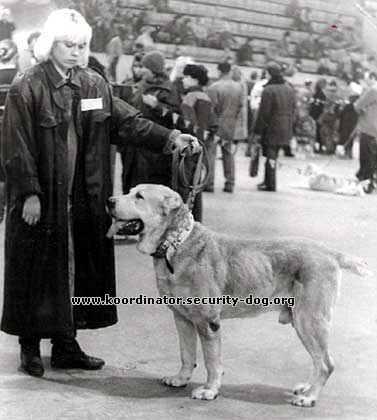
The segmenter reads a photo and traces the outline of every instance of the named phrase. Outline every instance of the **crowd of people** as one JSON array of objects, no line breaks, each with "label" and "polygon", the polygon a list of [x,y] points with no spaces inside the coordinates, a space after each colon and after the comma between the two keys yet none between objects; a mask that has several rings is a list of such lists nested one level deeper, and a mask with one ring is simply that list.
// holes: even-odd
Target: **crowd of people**
[{"label": "crowd of people", "polygon": [[[120,6],[118,1],[102,1],[84,2],[80,0],[71,0],[68,6],[77,10],[85,16],[93,29],[91,48],[92,52],[106,52],[115,66],[121,54],[134,54],[141,50],[147,51],[155,49],[154,43],[165,43],[179,46],[186,45],[223,50],[231,64],[251,66],[256,63],[255,54],[264,54],[264,65],[272,59],[277,60],[288,69],[290,74],[303,70],[303,59],[311,59],[318,62],[317,73],[352,79],[369,70],[374,66],[374,56],[368,56],[363,51],[360,32],[361,26],[355,17],[337,15],[331,25],[327,25],[320,33],[313,28],[312,10],[302,6],[299,0],[293,0],[286,8],[285,15],[293,20],[290,28],[284,32],[281,39],[261,42],[256,38],[246,37],[243,41],[236,37],[226,17],[188,16],[174,12],[170,6],[168,0],[151,0],[139,10]],[[15,28],[7,9],[3,8],[0,12],[0,41],[13,39],[11,35]],[[152,25],[151,18],[155,12],[172,14],[171,20],[160,26]],[[305,37],[298,40],[296,31],[305,32]],[[13,49],[18,50],[15,44]]]}]

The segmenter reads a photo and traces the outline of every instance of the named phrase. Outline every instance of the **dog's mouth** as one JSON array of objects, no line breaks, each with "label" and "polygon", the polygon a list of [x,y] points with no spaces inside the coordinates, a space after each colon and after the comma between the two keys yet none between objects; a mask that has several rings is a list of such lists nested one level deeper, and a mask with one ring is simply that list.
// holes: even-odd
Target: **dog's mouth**
[{"label": "dog's mouth", "polygon": [[112,220],[112,224],[109,229],[106,235],[109,238],[111,238],[121,230],[122,234],[131,236],[140,234],[144,229],[144,222],[140,219],[133,219],[125,220],[114,218]]}]

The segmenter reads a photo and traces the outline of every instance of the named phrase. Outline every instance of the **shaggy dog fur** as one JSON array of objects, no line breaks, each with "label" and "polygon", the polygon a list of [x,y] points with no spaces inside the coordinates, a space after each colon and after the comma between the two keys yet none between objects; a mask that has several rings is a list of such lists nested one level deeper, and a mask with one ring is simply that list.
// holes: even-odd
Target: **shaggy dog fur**
[{"label": "shaggy dog fur", "polygon": [[[131,219],[141,219],[145,228],[140,234],[137,249],[143,253],[153,255],[159,293],[171,297],[219,297],[227,295],[246,299],[250,294],[257,297],[267,297],[270,301],[277,297],[294,297],[295,305],[265,306],[240,303],[235,306],[220,304],[180,304],[171,306],[179,336],[182,366],[176,375],[163,378],[162,383],[174,387],[186,386],[196,365],[196,343],[199,335],[208,376],[206,383],[192,391],[192,397],[197,399],[212,400],[219,394],[223,373],[221,354],[221,331],[220,322],[221,318],[254,317],[266,311],[276,310],[280,312],[279,322],[292,325],[313,360],[314,370],[308,383],[298,384],[293,391],[292,404],[305,407],[313,406],[321,390],[335,367],[328,351],[328,342],[330,326],[341,278],[341,268],[347,269],[359,275],[369,274],[365,263],[359,258],[348,256],[328,248],[312,240],[293,238],[250,240],[239,239],[212,232],[199,223],[190,223],[190,213],[178,194],[165,186],[144,184],[133,188],[128,195],[109,198],[109,208],[115,224],[120,225]],[[166,257],[154,253],[165,243]]]}]

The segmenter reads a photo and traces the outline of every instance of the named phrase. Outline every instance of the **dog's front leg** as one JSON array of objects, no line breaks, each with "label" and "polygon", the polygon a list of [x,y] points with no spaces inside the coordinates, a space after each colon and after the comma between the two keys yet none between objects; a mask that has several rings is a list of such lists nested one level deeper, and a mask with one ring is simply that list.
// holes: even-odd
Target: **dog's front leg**
[{"label": "dog's front leg", "polygon": [[207,372],[207,381],[205,385],[195,388],[192,392],[192,399],[212,400],[216,398],[219,392],[221,386],[223,371],[221,353],[221,347],[220,322],[209,322],[197,326],[198,331],[201,342],[205,364]]},{"label": "dog's front leg", "polygon": [[161,382],[166,385],[174,387],[181,387],[186,386],[191,378],[193,370],[196,366],[197,344],[197,332],[193,323],[174,311],[174,317],[179,337],[180,350],[181,356],[181,368],[177,375],[162,378]]}]

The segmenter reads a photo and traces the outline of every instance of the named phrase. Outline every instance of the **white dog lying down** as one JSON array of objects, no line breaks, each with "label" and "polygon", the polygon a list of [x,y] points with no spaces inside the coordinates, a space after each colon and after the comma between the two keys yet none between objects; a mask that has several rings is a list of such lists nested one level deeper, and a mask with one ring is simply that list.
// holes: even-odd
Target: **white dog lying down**
[{"label": "white dog lying down", "polygon": [[197,399],[212,400],[218,395],[223,375],[221,353],[220,318],[254,317],[268,310],[280,311],[279,323],[292,325],[313,359],[314,372],[309,382],[295,386],[291,404],[308,407],[313,406],[321,390],[335,367],[328,351],[328,338],[332,315],[341,279],[341,267],[362,276],[369,274],[366,265],[361,259],[340,253],[311,240],[286,238],[279,239],[244,240],[212,232],[199,223],[194,223],[190,212],[178,194],[165,186],[146,184],[133,188],[129,194],[110,198],[107,206],[114,219],[114,225],[109,231],[109,237],[120,227],[129,223],[138,225],[135,233],[140,233],[137,247],[140,252],[153,256],[158,289],[161,296],[178,297],[216,297],[229,296],[246,298],[251,294],[255,297],[267,297],[270,301],[276,297],[294,297],[296,304],[264,307],[245,303],[236,305],[208,304],[191,305],[186,303],[171,306],[179,336],[182,366],[178,374],[161,379],[164,384],[174,387],[186,386],[196,365],[196,342],[199,335],[208,376],[206,384],[192,390],[192,397]]},{"label": "white dog lying down", "polygon": [[342,178],[331,176],[325,173],[315,164],[311,163],[306,167],[304,171],[304,175],[309,176],[309,186],[312,190],[321,191],[332,192],[338,194],[353,196],[364,196],[365,194],[364,188],[369,182],[369,180],[359,182],[358,180]]}]

